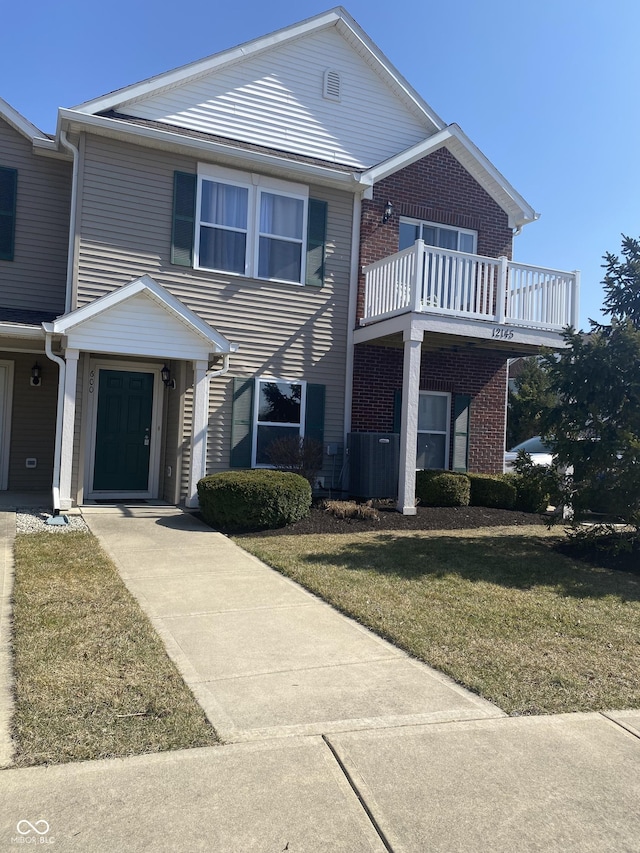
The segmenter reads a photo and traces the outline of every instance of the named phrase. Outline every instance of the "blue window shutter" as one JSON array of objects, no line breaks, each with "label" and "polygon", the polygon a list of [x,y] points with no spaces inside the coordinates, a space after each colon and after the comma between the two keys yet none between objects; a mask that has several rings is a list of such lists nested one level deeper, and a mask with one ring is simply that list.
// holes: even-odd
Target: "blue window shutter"
[{"label": "blue window shutter", "polygon": [[13,261],[14,257],[16,210],[17,192],[17,170],[1,167],[0,172],[0,260]]},{"label": "blue window shutter", "polygon": [[233,387],[230,468],[250,468],[252,459],[253,413],[254,379],[234,378]]},{"label": "blue window shutter", "polygon": [[466,472],[468,469],[468,449],[469,443],[470,409],[471,397],[468,395],[456,394],[454,398],[454,425],[452,471]]},{"label": "blue window shutter", "polygon": [[196,174],[175,171],[174,176],[174,190],[171,253],[171,264],[193,267],[193,254],[195,231],[195,218],[197,178]]},{"label": "blue window shutter", "polygon": [[397,388],[394,392],[393,426],[393,433],[400,433],[401,429],[401,420],[402,390]]},{"label": "blue window shutter", "polygon": [[306,286],[322,287],[324,283],[325,253],[327,221],[327,202],[309,198],[308,206],[307,252],[306,257]]},{"label": "blue window shutter", "polygon": [[322,444],[324,443],[325,398],[325,386],[317,384],[308,384],[306,394],[305,427],[305,438],[316,440]]}]

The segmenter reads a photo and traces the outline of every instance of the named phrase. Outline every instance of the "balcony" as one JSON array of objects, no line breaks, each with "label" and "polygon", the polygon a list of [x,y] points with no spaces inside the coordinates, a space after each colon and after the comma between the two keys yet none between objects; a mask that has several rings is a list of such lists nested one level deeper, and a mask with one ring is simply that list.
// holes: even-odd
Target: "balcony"
[{"label": "balcony", "polygon": [[365,267],[365,293],[364,312],[359,324],[364,325],[409,312],[413,312],[484,321],[497,325],[512,326],[556,332],[569,325],[578,328],[579,294],[579,273],[560,271],[513,262],[503,258],[491,258],[429,246],[419,239],[412,247]]}]

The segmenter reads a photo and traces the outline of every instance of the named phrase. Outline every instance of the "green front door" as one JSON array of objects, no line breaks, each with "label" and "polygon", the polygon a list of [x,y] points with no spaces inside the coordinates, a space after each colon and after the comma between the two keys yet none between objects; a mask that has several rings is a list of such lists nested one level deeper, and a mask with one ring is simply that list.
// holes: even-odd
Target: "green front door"
[{"label": "green front door", "polygon": [[149,487],[149,469],[154,375],[149,373],[100,369],[99,376],[95,460],[93,486],[93,491],[130,492],[147,492]]}]

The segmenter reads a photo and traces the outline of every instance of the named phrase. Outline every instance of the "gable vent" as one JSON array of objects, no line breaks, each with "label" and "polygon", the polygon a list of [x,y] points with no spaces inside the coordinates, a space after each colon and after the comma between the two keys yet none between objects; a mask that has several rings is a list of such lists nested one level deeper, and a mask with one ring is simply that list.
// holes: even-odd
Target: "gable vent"
[{"label": "gable vent", "polygon": [[324,72],[323,87],[323,97],[330,100],[339,101],[341,100],[341,81],[339,72],[332,69],[328,69]]}]

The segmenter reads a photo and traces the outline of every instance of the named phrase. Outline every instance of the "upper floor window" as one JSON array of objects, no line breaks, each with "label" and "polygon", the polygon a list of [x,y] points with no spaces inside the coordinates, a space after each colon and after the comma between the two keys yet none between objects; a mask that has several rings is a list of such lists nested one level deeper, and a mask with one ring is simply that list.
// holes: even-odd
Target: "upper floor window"
[{"label": "upper floor window", "polygon": [[196,211],[195,267],[271,280],[298,283],[305,282],[305,260],[304,243],[307,234],[308,190],[305,186],[213,166],[200,166],[198,174],[198,187]]},{"label": "upper floor window", "polygon": [[17,170],[0,166],[0,260],[12,261],[14,257],[15,226],[16,212],[17,186]]},{"label": "upper floor window", "polygon": [[400,251],[413,245],[417,239],[421,239],[428,245],[472,254],[476,253],[477,237],[477,232],[468,229],[454,228],[433,223],[402,217],[400,221],[399,236],[399,247]]}]

